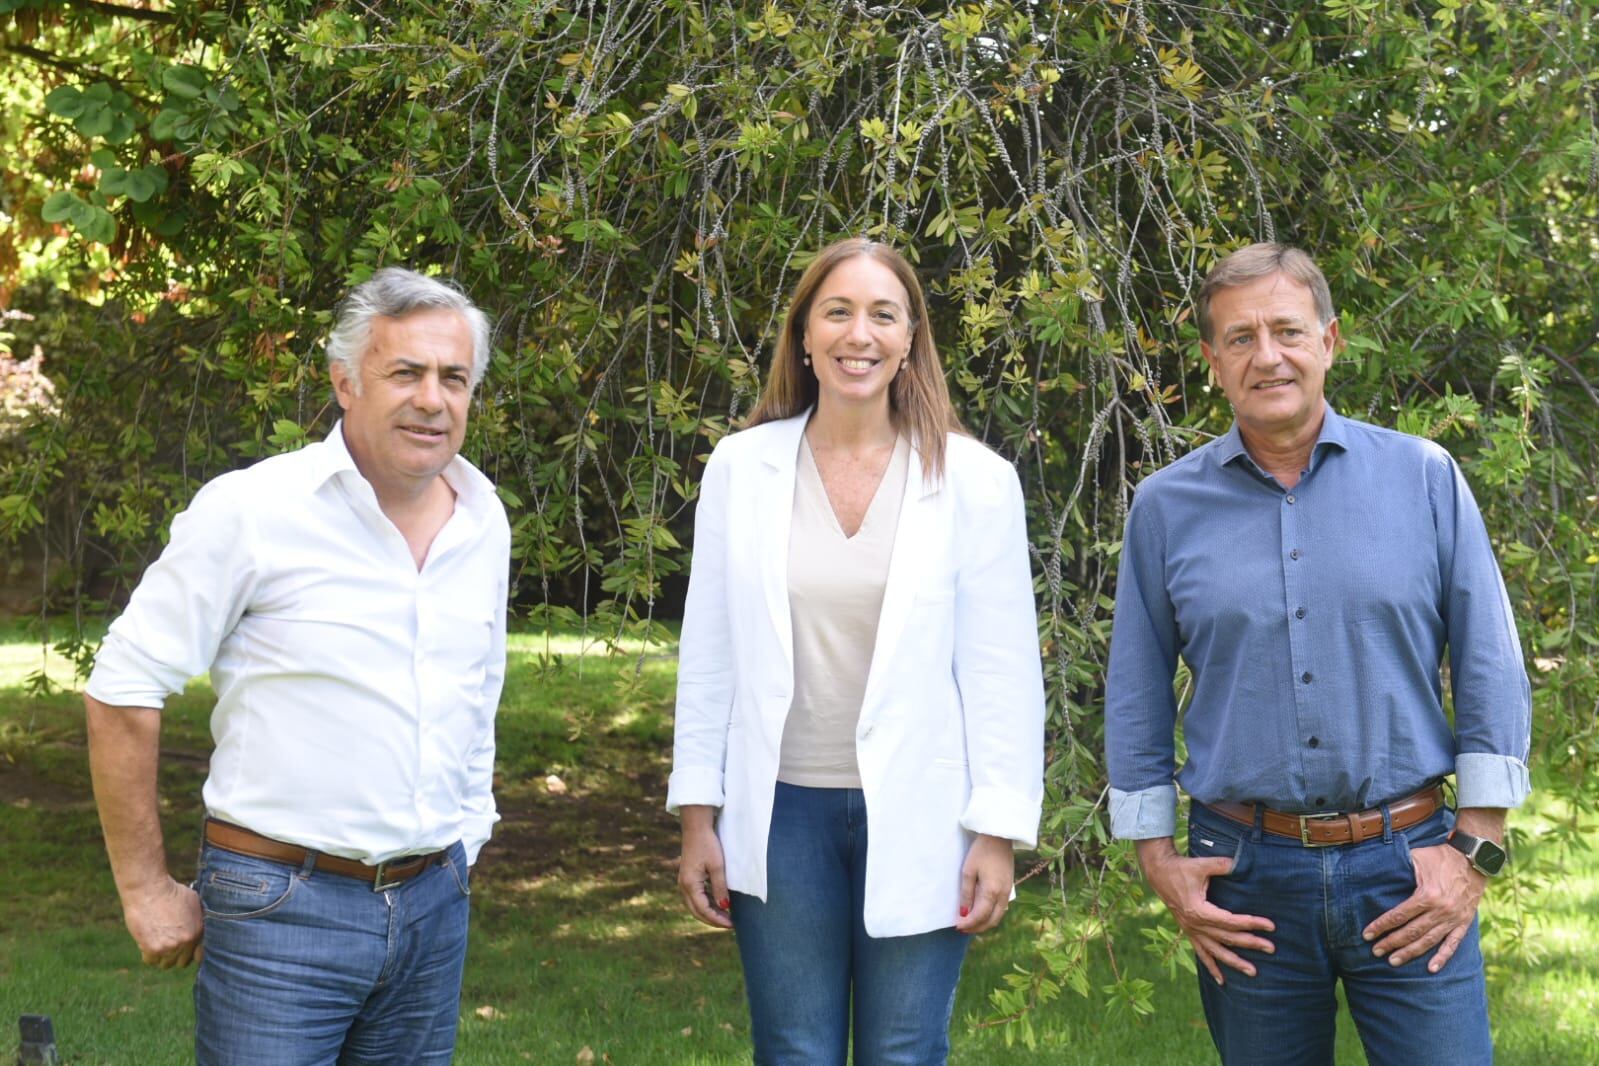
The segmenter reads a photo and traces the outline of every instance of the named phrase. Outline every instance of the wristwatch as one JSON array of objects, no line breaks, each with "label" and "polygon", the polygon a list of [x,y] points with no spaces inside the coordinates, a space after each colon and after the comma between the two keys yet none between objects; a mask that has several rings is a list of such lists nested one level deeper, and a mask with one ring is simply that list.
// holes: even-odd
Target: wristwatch
[{"label": "wristwatch", "polygon": [[1486,877],[1494,877],[1501,873],[1507,858],[1507,853],[1500,845],[1490,840],[1472,835],[1458,829],[1452,830],[1447,842],[1463,854],[1468,860],[1471,866]]}]

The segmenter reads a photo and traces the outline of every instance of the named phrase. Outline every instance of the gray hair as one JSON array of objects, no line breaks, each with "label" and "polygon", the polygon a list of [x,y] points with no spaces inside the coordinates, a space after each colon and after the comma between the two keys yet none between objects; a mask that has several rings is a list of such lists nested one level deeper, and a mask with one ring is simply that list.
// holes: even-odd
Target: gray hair
[{"label": "gray hair", "polygon": [[371,322],[374,317],[401,317],[419,311],[438,309],[454,310],[463,316],[472,334],[473,356],[470,383],[474,388],[482,379],[490,360],[490,324],[485,314],[455,285],[399,267],[384,267],[351,290],[338,307],[337,320],[327,340],[326,349],[329,364],[341,366],[359,392],[361,362],[370,343]]},{"label": "gray hair", "polygon": [[1216,263],[1201,285],[1196,301],[1196,312],[1201,338],[1208,342],[1211,338],[1210,304],[1216,290],[1237,286],[1278,272],[1307,287],[1311,292],[1319,325],[1325,329],[1336,317],[1328,284],[1323,273],[1307,253],[1296,248],[1272,242],[1262,242],[1249,245],[1234,251]]}]

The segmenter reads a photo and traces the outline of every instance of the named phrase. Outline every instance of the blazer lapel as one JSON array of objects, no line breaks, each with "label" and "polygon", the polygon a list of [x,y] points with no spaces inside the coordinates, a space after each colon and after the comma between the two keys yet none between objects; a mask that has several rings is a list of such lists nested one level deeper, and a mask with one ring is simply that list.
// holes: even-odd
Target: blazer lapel
[{"label": "blazer lapel", "polygon": [[794,664],[792,622],[789,600],[787,574],[799,440],[809,417],[808,409],[804,414],[774,424],[770,443],[761,456],[766,471],[755,502],[762,592],[791,675]]},{"label": "blazer lapel", "polygon": [[863,718],[869,713],[901,636],[909,619],[920,582],[926,574],[929,556],[936,539],[930,534],[937,528],[938,484],[925,482],[918,450],[912,446],[907,467],[907,481],[901,505],[862,707]]}]

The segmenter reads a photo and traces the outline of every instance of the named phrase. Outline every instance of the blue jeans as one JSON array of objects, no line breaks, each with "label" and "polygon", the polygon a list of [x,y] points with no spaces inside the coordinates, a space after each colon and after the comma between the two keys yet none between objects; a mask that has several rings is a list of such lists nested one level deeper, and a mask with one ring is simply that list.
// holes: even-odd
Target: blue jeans
[{"label": "blue jeans", "polygon": [[1315,848],[1232,821],[1195,803],[1190,814],[1189,853],[1194,856],[1234,858],[1231,875],[1211,879],[1208,899],[1225,910],[1271,918],[1275,952],[1241,951],[1258,970],[1253,979],[1229,968],[1220,987],[1201,966],[1199,980],[1205,1015],[1223,1062],[1229,1066],[1271,1064],[1329,1066],[1333,1062],[1336,1004],[1334,985],[1340,981],[1371,1066],[1475,1066],[1492,1063],[1483,962],[1476,921],[1450,961],[1438,974],[1426,971],[1432,951],[1397,967],[1376,957],[1361,933],[1371,921],[1408,898],[1417,887],[1410,850],[1444,843],[1454,819],[1445,809],[1407,830],[1397,831],[1385,822],[1385,833],[1358,844]]},{"label": "blue jeans", "polygon": [[449,1063],[453,1054],[468,926],[469,891],[464,849],[457,842],[444,861],[393,888],[379,891],[352,877],[245,856],[207,844],[202,849],[196,885],[204,910],[203,954],[195,984],[197,1062],[202,1066],[351,1066],[355,1064]]},{"label": "blue jeans", "polygon": [[[856,1066],[936,1066],[947,1061],[949,1020],[968,938],[951,927],[913,936],[872,939],[864,932],[863,913],[867,843],[866,807],[862,790],[800,787],[778,782],[769,839],[767,900],[733,892],[731,912],[748,992],[756,1066],[844,1066],[853,1021]],[[951,876],[951,871],[929,871],[929,876]]]}]

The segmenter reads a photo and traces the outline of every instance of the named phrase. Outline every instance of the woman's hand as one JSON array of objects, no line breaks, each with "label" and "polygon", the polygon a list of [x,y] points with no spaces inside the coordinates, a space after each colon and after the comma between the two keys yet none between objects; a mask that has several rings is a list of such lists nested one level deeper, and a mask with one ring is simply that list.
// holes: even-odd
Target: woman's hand
[{"label": "woman's hand", "polygon": [[680,810],[682,833],[682,846],[678,878],[679,889],[691,913],[702,922],[720,928],[732,928],[732,922],[728,912],[730,901],[726,884],[723,852],[715,830],[716,808],[704,805],[684,805]]},{"label": "woman's hand", "polygon": [[954,927],[961,933],[972,934],[984,932],[997,926],[1007,910],[1014,879],[1014,852],[1012,842],[1008,839],[980,834],[971,846],[963,863],[959,917]]}]

